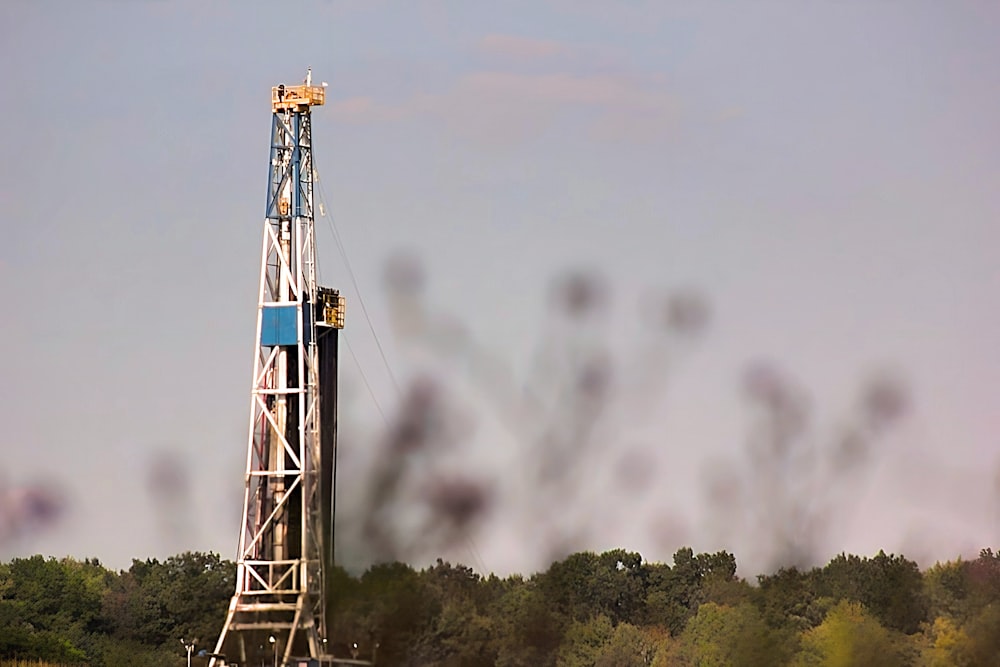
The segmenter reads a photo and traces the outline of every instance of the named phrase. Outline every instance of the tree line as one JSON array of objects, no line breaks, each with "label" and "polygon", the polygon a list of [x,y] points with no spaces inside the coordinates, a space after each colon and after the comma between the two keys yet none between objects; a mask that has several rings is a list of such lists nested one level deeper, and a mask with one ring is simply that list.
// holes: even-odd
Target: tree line
[{"label": "tree line", "polygon": [[[374,658],[379,665],[406,667],[553,667],[893,665],[974,667],[1000,664],[1000,555],[985,548],[975,560],[955,559],[921,571],[913,560],[880,552],[871,558],[840,554],[824,566],[810,569],[782,568],[751,583],[736,575],[736,557],[726,552],[696,554],[682,547],[669,564],[644,561],[638,553],[621,550],[574,553],[534,576],[483,576],[466,567],[442,561],[421,570],[399,562],[377,564],[356,577],[339,568],[332,571],[334,650],[343,657]],[[43,660],[54,665],[177,667],[186,663],[182,637],[210,650],[222,626],[235,575],[235,565],[214,554],[186,553],[164,560],[134,560],[129,570],[112,571],[93,559],[16,558],[0,566],[0,660]]]}]

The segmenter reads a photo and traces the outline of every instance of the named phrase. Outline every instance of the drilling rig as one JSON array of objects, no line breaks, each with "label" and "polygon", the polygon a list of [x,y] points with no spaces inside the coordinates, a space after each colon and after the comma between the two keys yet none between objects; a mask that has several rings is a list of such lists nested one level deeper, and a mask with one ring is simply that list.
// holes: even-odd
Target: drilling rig
[{"label": "drilling rig", "polygon": [[273,86],[269,174],[261,254],[243,508],[238,548],[236,584],[224,625],[209,664],[307,666],[336,664],[330,651],[327,577],[333,565],[333,524],[337,415],[338,334],[344,323],[345,300],[337,290],[318,286],[314,218],[314,181],[311,108],[325,104],[325,85],[312,86],[311,69],[302,84]]}]

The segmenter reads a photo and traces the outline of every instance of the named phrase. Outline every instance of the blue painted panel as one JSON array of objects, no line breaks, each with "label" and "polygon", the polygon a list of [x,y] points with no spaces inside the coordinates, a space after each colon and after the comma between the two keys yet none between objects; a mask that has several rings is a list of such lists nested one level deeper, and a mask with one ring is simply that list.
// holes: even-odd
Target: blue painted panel
[{"label": "blue painted panel", "polygon": [[265,346],[286,345],[296,345],[297,339],[296,305],[288,306],[264,307],[262,311],[261,334],[261,345]]}]

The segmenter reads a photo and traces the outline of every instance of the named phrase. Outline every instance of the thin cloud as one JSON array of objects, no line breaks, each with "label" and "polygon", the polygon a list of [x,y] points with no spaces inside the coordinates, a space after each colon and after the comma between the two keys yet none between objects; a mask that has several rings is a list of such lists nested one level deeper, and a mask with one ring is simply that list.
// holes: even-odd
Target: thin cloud
[{"label": "thin cloud", "polygon": [[352,97],[336,102],[331,105],[331,112],[341,118],[348,117],[364,117],[376,108],[376,104],[373,98],[369,97]]},{"label": "thin cloud", "polygon": [[397,106],[381,104],[371,97],[367,96],[356,96],[334,102],[329,106],[330,112],[337,121],[352,124],[366,124],[390,122],[399,120],[405,117],[415,115],[411,103]]},{"label": "thin cloud", "polygon": [[470,139],[492,144],[531,140],[557,123],[579,121],[583,130],[594,140],[643,142],[668,136],[676,125],[680,112],[680,100],[664,89],[661,83],[630,76],[614,75],[577,76],[568,74],[524,74],[496,71],[480,71],[459,78],[451,89],[441,93],[416,95],[398,105],[385,105],[367,97],[350,98],[333,104],[332,111],[339,121],[355,123],[373,123],[417,117],[434,118],[444,121],[450,129]]},{"label": "thin cloud", "polygon": [[723,109],[716,114],[716,120],[719,122],[724,122],[736,120],[743,118],[746,114],[746,110],[742,107],[738,106],[731,106]]},{"label": "thin cloud", "polygon": [[563,74],[526,75],[501,72],[479,72],[463,77],[458,88],[474,94],[495,97],[509,97],[555,103],[628,108],[633,109],[660,107],[669,102],[662,93],[641,89],[635,82],[620,76],[574,76]]},{"label": "thin cloud", "polygon": [[494,34],[483,37],[477,45],[480,50],[486,53],[511,58],[529,60],[546,58],[567,53],[569,49],[564,44],[551,40],[542,40],[522,37],[511,35]]}]

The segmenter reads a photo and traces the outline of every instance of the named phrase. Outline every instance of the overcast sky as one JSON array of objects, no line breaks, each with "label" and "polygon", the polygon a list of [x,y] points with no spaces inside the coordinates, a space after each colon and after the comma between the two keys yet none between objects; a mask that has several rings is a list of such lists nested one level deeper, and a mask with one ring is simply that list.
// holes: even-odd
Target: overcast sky
[{"label": "overcast sky", "polygon": [[[483,346],[523,370],[544,333],[549,281],[569,267],[599,270],[610,294],[608,345],[627,351],[639,296],[645,289],[695,289],[711,307],[710,325],[670,371],[669,387],[641,435],[655,479],[639,499],[602,490],[603,519],[587,531],[586,548],[634,548],[651,560],[667,560],[678,546],[731,550],[752,569],[766,567],[766,549],[713,515],[703,488],[717,466],[752,477],[745,451],[751,420],[740,382],[747,367],[762,359],[784,371],[811,397],[813,439],[833,437],[871,376],[887,370],[906,381],[911,408],[885,436],[819,554],[900,550],[929,563],[1000,543],[1000,132],[1000,4],[984,1],[862,0],[645,2],[374,2],[16,1],[0,4],[0,107],[7,145],[0,169],[0,279],[6,287],[0,341],[5,356],[0,405],[3,490],[48,483],[62,490],[71,508],[56,527],[3,546],[4,553],[96,556],[115,567],[192,548],[234,556],[244,461],[260,235],[265,196],[271,85],[300,82],[308,65],[328,85],[327,104],[313,113],[316,157],[329,216],[335,218],[373,324],[401,385],[418,366],[393,334],[381,279],[385,260],[401,249],[421,258],[433,307],[465,322]],[[381,424],[376,404],[391,417],[398,399],[324,219],[318,240],[323,282],[342,288],[350,301],[347,337],[376,398],[369,395],[353,362],[345,362],[344,455],[360,461],[377,446]],[[474,538],[478,565],[499,572],[544,568],[544,557],[503,502]],[[461,459],[470,468],[494,466],[496,449],[530,457],[530,447],[492,440],[487,428]],[[172,455],[189,487],[157,502],[149,478]],[[612,432],[601,446],[607,453],[633,446]],[[497,488],[514,489],[501,466]]]}]

